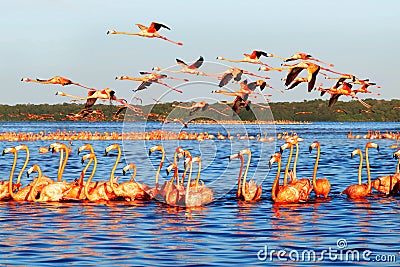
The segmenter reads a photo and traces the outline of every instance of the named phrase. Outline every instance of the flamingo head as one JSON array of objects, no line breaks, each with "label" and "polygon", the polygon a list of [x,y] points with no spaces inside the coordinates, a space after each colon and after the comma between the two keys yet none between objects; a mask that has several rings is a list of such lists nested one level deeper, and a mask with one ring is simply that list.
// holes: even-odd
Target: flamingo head
[{"label": "flamingo head", "polygon": [[136,169],[136,165],[132,163],[130,163],[124,167],[123,170],[123,175],[125,176],[127,171],[130,169],[134,170]]},{"label": "flamingo head", "polygon": [[84,162],[85,161],[88,159],[94,159],[96,157],[94,153],[91,153],[84,155],[81,160],[82,165]]},{"label": "flamingo head", "polygon": [[118,33],[114,30],[109,30],[108,29],[107,34],[115,34]]},{"label": "flamingo head", "polygon": [[7,153],[15,153],[16,151],[15,147],[10,147],[5,149],[4,149],[2,153],[2,155],[6,154]]},{"label": "flamingo head", "polygon": [[271,168],[273,163],[276,162],[280,162],[281,160],[281,153],[279,152],[275,152],[271,157],[269,163],[269,168]]},{"label": "flamingo head", "polygon": [[120,150],[120,149],[119,145],[115,143],[116,144],[113,144],[109,146],[105,149],[105,155],[107,156],[108,153],[112,150]]},{"label": "flamingo head", "polygon": [[38,165],[34,164],[31,168],[29,168],[27,172],[27,176],[29,177],[29,176],[32,172],[36,172],[40,170],[40,167]]},{"label": "flamingo head", "polygon": [[281,146],[280,149],[280,153],[283,153],[284,150],[288,148],[291,148],[293,143],[291,142],[287,142]]},{"label": "flamingo head", "polygon": [[400,158],[400,149],[397,149],[393,154],[393,158],[398,159]]},{"label": "flamingo head", "polygon": [[220,57],[222,56],[217,56],[216,59],[219,60],[224,60],[226,58]]},{"label": "flamingo head", "polygon": [[354,150],[351,154],[351,158],[352,158],[356,155],[358,155],[356,154],[362,155],[362,151],[358,148]]},{"label": "flamingo head", "polygon": [[314,141],[310,146],[309,149],[310,154],[312,150],[312,149],[318,147],[320,147],[320,143],[318,141]]},{"label": "flamingo head", "polygon": [[92,146],[90,144],[86,144],[78,148],[78,156],[79,154],[79,153],[83,151],[84,150],[93,150]]},{"label": "flamingo head", "polygon": [[152,68],[152,70],[159,71],[161,71],[161,68],[160,68],[156,66]]},{"label": "flamingo head", "polygon": [[366,148],[376,148],[378,151],[379,153],[379,145],[375,143],[371,142],[369,142],[366,144]]},{"label": "flamingo head", "polygon": [[151,153],[154,153],[152,152],[159,150],[157,151],[162,151],[163,153],[164,149],[161,145],[157,145],[152,147],[149,149],[149,155],[150,157]]}]

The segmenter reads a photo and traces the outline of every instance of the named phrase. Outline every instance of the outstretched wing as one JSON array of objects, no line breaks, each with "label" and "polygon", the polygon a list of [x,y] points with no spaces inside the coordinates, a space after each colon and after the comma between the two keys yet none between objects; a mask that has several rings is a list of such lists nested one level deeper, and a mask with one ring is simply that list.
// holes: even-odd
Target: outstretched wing
[{"label": "outstretched wing", "polygon": [[152,22],[149,28],[149,30],[151,29],[155,29],[153,30],[157,31],[162,28],[167,28],[165,29],[171,30],[170,28],[165,25],[160,23]]},{"label": "outstretched wing", "polygon": [[188,65],[183,61],[179,59],[176,59],[177,64],[183,66],[187,67]]},{"label": "outstretched wing", "polygon": [[229,81],[233,78],[233,74],[231,73],[225,73],[222,77],[222,78],[219,84],[219,87],[222,87],[228,84]]},{"label": "outstretched wing", "polygon": [[341,96],[338,94],[334,94],[336,95],[332,95],[329,101],[328,107],[332,107],[338,100],[338,98]]},{"label": "outstretched wing", "polygon": [[93,106],[97,100],[97,98],[88,98],[86,101],[85,105],[85,109],[87,109]]},{"label": "outstretched wing", "polygon": [[309,71],[308,80],[308,92],[311,92],[314,87],[316,80],[317,75],[320,69],[320,66],[316,65],[317,67],[311,71]]},{"label": "outstretched wing", "polygon": [[191,109],[189,113],[190,116],[193,116],[195,112],[196,112],[201,109],[199,107],[195,107]]},{"label": "outstretched wing", "polygon": [[198,68],[203,64],[204,60],[204,59],[201,55],[200,58],[195,62],[191,65],[188,67],[192,69],[196,69]]},{"label": "outstretched wing", "polygon": [[288,73],[287,78],[286,76],[285,86],[288,86],[299,74],[303,69],[304,68],[298,67],[293,67],[293,69],[292,67]]},{"label": "outstretched wing", "polygon": [[260,58],[262,56],[268,57],[269,55],[269,54],[263,51],[255,51],[255,54],[257,58]]},{"label": "outstretched wing", "polygon": [[152,84],[152,82],[146,81],[145,81],[141,83],[135,91],[141,90],[145,89]]},{"label": "outstretched wing", "polygon": [[237,96],[234,101],[233,103],[232,110],[237,114],[239,114],[244,105],[244,102],[242,98],[238,96]]}]

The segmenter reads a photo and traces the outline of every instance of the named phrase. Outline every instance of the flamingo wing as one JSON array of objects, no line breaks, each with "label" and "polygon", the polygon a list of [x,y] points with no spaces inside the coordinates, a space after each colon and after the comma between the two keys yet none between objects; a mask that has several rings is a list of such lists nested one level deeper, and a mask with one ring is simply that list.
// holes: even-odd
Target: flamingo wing
[{"label": "flamingo wing", "polygon": [[241,71],[237,72],[234,78],[235,81],[238,82],[240,81],[243,73],[243,70],[239,70]]},{"label": "flamingo wing", "polygon": [[182,66],[187,67],[188,65],[183,61],[179,59],[176,59],[177,64]]},{"label": "flamingo wing", "polygon": [[136,90],[133,91],[136,91],[145,89],[153,83],[149,81],[143,81],[138,87]]},{"label": "flamingo wing", "polygon": [[239,113],[243,107],[244,106],[244,102],[242,98],[238,96],[237,96],[234,101],[233,104],[232,109],[236,114],[240,114]]},{"label": "flamingo wing", "polygon": [[190,111],[189,114],[190,116],[194,115],[194,113],[198,111],[199,109],[200,111],[200,107],[196,106],[197,107],[193,107]]},{"label": "flamingo wing", "polygon": [[141,24],[136,24],[136,26],[138,26],[140,30],[142,30],[143,31],[148,29],[149,28]]},{"label": "flamingo wing", "polygon": [[190,64],[189,68],[196,69],[200,67],[200,65],[201,67],[204,61],[204,59],[201,55],[200,58],[195,62],[191,65]]},{"label": "flamingo wing", "polygon": [[299,79],[295,79],[289,86],[287,89],[288,90],[292,89],[298,85],[303,81]]},{"label": "flamingo wing", "polygon": [[126,106],[122,106],[121,108],[120,106],[115,114],[115,116],[117,116],[123,111],[127,109],[127,107]]},{"label": "flamingo wing", "polygon": [[288,86],[299,74],[303,69],[304,68],[298,67],[294,67],[290,69],[286,78],[285,85],[286,86]]},{"label": "flamingo wing", "polygon": [[93,106],[97,100],[97,98],[88,98],[86,101],[85,105],[85,109],[87,109]]},{"label": "flamingo wing", "polygon": [[140,71],[139,73],[142,75],[149,75],[153,73],[150,72]]},{"label": "flamingo wing", "polygon": [[312,69],[311,71],[308,71],[308,92],[311,92],[315,85],[317,75],[320,69],[320,67],[316,65],[317,67]]},{"label": "flamingo wing", "polygon": [[225,73],[222,77],[222,78],[219,84],[219,87],[222,87],[228,84],[229,81],[233,78],[233,74],[231,73]]},{"label": "flamingo wing", "polygon": [[260,58],[262,56],[268,57],[269,56],[268,53],[267,53],[263,51],[255,51],[255,54],[257,58]]},{"label": "flamingo wing", "polygon": [[338,100],[340,96],[339,94],[334,94],[336,95],[332,95],[329,101],[328,107],[332,107]]},{"label": "flamingo wing", "polygon": [[167,28],[165,29],[172,30],[167,26],[165,25],[160,23],[152,22],[149,28],[149,32],[151,30],[159,31],[158,30],[162,28]]}]

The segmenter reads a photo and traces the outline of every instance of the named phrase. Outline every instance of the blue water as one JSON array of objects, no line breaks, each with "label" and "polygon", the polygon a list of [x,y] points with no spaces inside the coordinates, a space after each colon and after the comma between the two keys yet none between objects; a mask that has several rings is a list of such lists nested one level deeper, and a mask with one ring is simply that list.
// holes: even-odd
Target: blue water
[{"label": "blue water", "polygon": [[[200,143],[196,141],[89,141],[94,147],[99,159],[99,165],[94,180],[107,180],[115,160],[115,151],[108,158],[102,155],[106,146],[117,142],[123,147],[124,155],[116,172],[122,181],[130,178],[122,176],[121,169],[127,162],[134,162],[138,167],[137,180],[152,185],[160,156],[156,154],[148,157],[146,150],[153,145],[160,143],[166,148],[167,161],[171,159],[174,148],[178,145],[190,150],[193,155],[201,155],[204,163],[202,180],[216,191],[216,201],[202,208],[186,209],[167,206],[153,201],[128,203],[121,201],[102,203],[77,202],[35,203],[8,201],[0,202],[0,265],[12,266],[94,265],[99,266],[171,266],[183,265],[226,266],[283,265],[336,266],[346,264],[355,266],[368,264],[376,266],[378,258],[398,261],[379,263],[386,266],[395,266],[400,262],[399,229],[400,221],[399,202],[400,196],[384,197],[376,193],[364,200],[350,200],[339,193],[349,185],[357,182],[358,157],[351,159],[350,154],[357,146],[364,149],[367,139],[347,139],[346,134],[351,130],[356,134],[364,135],[369,130],[400,132],[400,123],[314,123],[309,125],[288,125],[266,126],[208,125],[190,125],[187,131],[206,131],[211,134],[223,133],[244,134],[243,128],[252,136],[265,131],[270,135],[287,131],[297,132],[304,140],[300,144],[300,153],[297,172],[299,177],[311,177],[315,158],[315,150],[310,154],[307,147],[317,139],[321,144],[321,154],[318,177],[327,177],[332,184],[330,198],[326,200],[315,200],[313,192],[308,203],[289,205],[277,205],[272,202],[270,190],[276,171],[276,164],[270,171],[267,165],[270,156],[284,141],[262,144],[253,140],[208,140]],[[129,131],[133,129],[159,129],[159,123],[124,125],[120,123],[47,123],[1,123],[2,131],[25,131],[29,132],[52,131]],[[253,153],[249,175],[263,184],[262,200],[256,203],[244,203],[235,199],[235,187],[239,165],[239,160],[229,162],[227,156],[249,146]],[[371,173],[373,178],[394,173],[397,162],[392,158],[394,140],[372,140],[380,145],[380,151],[370,150]],[[57,173],[58,154],[38,154],[38,147],[50,145],[52,141],[25,142],[31,150],[30,166],[34,163],[39,164],[48,176],[55,177]],[[76,151],[85,141],[74,141],[72,145],[73,151],[65,170],[64,179],[71,181],[79,176],[82,165]],[[0,158],[0,170],[1,180],[7,180],[13,156],[6,154]],[[301,260],[301,253],[307,250],[315,251],[317,261]],[[345,261],[345,254],[350,251],[359,253],[360,260]],[[22,142],[0,142],[0,149],[16,145]],[[298,262],[288,261],[289,254],[296,259],[296,252],[300,254]],[[22,165],[25,153],[21,152],[18,166]],[[167,163],[163,167],[162,179],[168,179],[164,170]],[[334,251],[329,254],[321,254],[324,249]],[[288,153],[284,152],[284,163]],[[345,240],[348,246],[341,246]]]}]

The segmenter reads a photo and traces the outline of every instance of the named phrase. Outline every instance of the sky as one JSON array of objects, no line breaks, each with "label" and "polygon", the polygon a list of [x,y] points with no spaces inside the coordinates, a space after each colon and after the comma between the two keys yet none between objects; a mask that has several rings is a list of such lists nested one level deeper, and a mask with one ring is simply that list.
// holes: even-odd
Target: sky
[{"label": "sky", "polygon": [[[206,79],[200,76],[176,74],[177,77],[185,77],[191,81],[186,83],[164,80],[174,86],[180,87],[184,93],[168,92],[162,85],[153,85],[146,90],[135,94],[132,90],[139,86],[138,82],[114,80],[116,76],[125,75],[140,77],[139,71],[150,71],[155,65],[164,68],[174,67],[176,57],[190,64],[202,55],[206,61],[200,70],[212,72],[224,71],[229,66],[235,66],[272,78],[266,82],[280,90],[285,89],[281,78],[285,77],[285,73],[258,71],[258,66],[246,63],[228,63],[215,60],[217,56],[235,59],[243,58],[243,53],[250,53],[255,49],[264,51],[284,57],[288,57],[297,52],[304,52],[335,65],[334,70],[355,75],[360,78],[368,78],[382,87],[373,91],[381,93],[381,97],[365,95],[361,98],[398,99],[400,95],[397,63],[400,59],[399,49],[400,45],[400,1],[347,0],[325,1],[312,0],[306,1],[216,1],[212,0],[192,1],[129,1],[59,0],[3,0],[0,27],[2,37],[0,41],[2,94],[0,104],[57,103],[67,102],[71,99],[55,95],[56,90],[81,96],[86,95],[86,89],[74,86],[44,85],[22,82],[22,77],[47,79],[58,75],[97,89],[109,87],[115,90],[117,97],[131,100],[134,95],[143,99],[145,103],[151,103],[153,98],[165,101],[202,99],[233,100],[228,97],[212,94],[211,91],[217,89],[218,80]],[[159,33],[173,40],[184,42],[182,47],[162,40],[122,35],[106,35],[107,30],[137,32],[136,22],[147,26],[153,21],[167,25],[171,30],[161,29]],[[316,90],[308,94],[305,84],[283,93],[266,88],[263,92],[272,94],[269,101],[302,101],[322,98]],[[282,61],[276,58],[262,58],[264,62],[279,68]],[[325,87],[330,87],[334,82],[318,77]],[[234,90],[238,85],[230,84]]]}]

